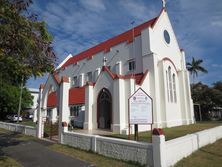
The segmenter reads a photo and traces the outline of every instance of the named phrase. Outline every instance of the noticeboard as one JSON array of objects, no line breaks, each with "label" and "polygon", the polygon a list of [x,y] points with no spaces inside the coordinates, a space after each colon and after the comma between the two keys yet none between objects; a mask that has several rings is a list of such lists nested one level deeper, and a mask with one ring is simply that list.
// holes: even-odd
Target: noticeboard
[{"label": "noticeboard", "polygon": [[153,114],[152,103],[152,99],[145,91],[140,88],[129,98],[129,124],[152,124],[153,122]]}]

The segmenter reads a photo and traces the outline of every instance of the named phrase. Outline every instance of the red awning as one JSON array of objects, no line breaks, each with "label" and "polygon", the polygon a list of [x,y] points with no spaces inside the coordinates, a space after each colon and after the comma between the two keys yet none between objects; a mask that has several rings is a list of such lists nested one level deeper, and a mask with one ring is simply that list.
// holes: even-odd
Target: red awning
[{"label": "red awning", "polygon": [[52,92],[48,94],[47,105],[47,107],[56,107],[57,105],[57,97],[56,92]]},{"label": "red awning", "polygon": [[80,104],[85,104],[85,87],[79,87],[77,88],[71,88],[69,91],[69,105]]}]

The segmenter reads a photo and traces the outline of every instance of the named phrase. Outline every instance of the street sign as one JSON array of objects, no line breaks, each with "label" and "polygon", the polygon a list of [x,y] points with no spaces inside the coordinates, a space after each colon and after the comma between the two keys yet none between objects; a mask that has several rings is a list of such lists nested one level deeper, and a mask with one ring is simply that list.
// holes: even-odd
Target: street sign
[{"label": "street sign", "polygon": [[152,124],[153,122],[152,99],[145,91],[140,88],[129,98],[129,124]]}]

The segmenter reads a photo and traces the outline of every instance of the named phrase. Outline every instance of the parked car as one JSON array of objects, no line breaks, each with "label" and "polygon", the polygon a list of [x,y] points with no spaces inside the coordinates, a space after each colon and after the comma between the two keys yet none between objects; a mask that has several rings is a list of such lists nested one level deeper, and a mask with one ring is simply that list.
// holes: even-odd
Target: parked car
[{"label": "parked car", "polygon": [[28,119],[33,119],[33,114],[30,114],[28,117]]},{"label": "parked car", "polygon": [[[12,123],[13,122],[16,122],[18,120],[18,116],[17,115],[13,115],[11,118]],[[19,116],[19,122],[22,122],[22,118],[23,117]]]},{"label": "parked car", "polygon": [[7,120],[11,120],[12,119],[12,115],[7,115],[6,118]]}]

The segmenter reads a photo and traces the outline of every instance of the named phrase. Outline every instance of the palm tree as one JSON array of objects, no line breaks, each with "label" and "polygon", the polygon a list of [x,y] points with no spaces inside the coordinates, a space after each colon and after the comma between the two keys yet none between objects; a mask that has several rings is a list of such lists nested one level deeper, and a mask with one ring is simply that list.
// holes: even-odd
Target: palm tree
[{"label": "palm tree", "polygon": [[208,72],[205,68],[201,66],[201,63],[204,61],[200,59],[196,60],[195,61],[194,57],[192,57],[192,61],[190,64],[189,62],[185,65],[187,65],[188,72],[189,71],[192,76],[193,80],[193,84],[191,85],[195,85],[194,84],[195,77],[198,77],[198,72],[208,73]]}]

